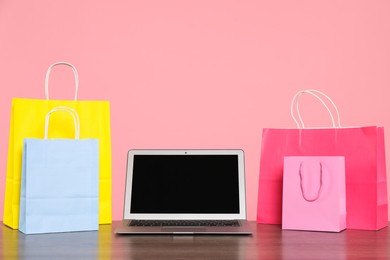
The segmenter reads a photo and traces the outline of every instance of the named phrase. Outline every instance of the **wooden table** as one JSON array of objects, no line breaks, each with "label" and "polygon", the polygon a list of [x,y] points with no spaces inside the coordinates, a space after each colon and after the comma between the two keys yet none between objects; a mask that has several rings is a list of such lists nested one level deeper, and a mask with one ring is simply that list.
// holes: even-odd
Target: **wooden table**
[{"label": "wooden table", "polygon": [[281,226],[250,223],[254,233],[250,236],[171,236],[167,235],[155,236],[145,236],[114,235],[113,231],[118,222],[115,222],[111,225],[101,225],[99,232],[84,232],[32,235],[26,235],[6,227],[1,222],[0,233],[0,259],[333,259],[390,259],[390,238],[389,229],[385,228],[379,231],[348,230],[338,233],[292,231],[281,230]]}]

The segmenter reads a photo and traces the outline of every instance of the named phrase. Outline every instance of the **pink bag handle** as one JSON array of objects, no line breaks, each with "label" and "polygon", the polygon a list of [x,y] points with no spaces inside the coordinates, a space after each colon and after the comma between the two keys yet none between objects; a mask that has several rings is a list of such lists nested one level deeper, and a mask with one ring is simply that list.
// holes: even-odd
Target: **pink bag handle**
[{"label": "pink bag handle", "polygon": [[323,175],[322,164],[320,161],[320,184],[316,197],[312,199],[308,199],[305,193],[302,181],[303,181],[302,167],[303,163],[302,161],[300,164],[299,172],[300,180],[300,186],[302,195],[305,200],[309,202],[313,202],[319,199],[319,198],[321,194],[323,183]]},{"label": "pink bag handle", "polygon": [[54,66],[63,65],[70,67],[73,71],[75,79],[75,91],[74,100],[76,101],[77,99],[79,83],[79,79],[77,70],[76,70],[75,66],[70,63],[66,62],[56,62],[49,67],[46,73],[45,82],[45,97],[48,101],[49,99],[49,82],[50,74]]},{"label": "pink bag handle", "polygon": [[[300,113],[299,106],[299,100],[301,95],[306,93],[309,94],[317,99],[321,102],[328,112],[332,121],[332,127],[334,128],[338,127],[339,129],[341,126],[340,119],[340,115],[337,107],[330,97],[328,96],[324,93],[320,91],[313,89],[307,89],[305,90],[301,90],[296,93],[293,98],[291,104],[290,112],[292,117],[298,128],[305,128],[305,126]],[[337,127],[335,121],[335,120],[332,113],[329,108],[321,97],[321,96],[326,98],[332,105],[336,113],[337,117]],[[294,114],[295,110],[299,120],[299,123]]]}]

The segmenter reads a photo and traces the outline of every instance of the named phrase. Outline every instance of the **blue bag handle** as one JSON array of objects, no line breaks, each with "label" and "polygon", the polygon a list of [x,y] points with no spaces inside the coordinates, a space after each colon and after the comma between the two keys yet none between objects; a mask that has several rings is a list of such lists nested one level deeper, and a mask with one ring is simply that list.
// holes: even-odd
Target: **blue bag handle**
[{"label": "blue bag handle", "polygon": [[51,114],[57,112],[66,112],[70,113],[73,118],[75,130],[75,139],[79,139],[80,137],[80,122],[78,114],[76,110],[72,108],[64,106],[58,106],[60,107],[56,107],[51,110],[50,110],[46,116],[45,123],[45,128],[44,139],[48,139],[48,132],[50,117]]}]

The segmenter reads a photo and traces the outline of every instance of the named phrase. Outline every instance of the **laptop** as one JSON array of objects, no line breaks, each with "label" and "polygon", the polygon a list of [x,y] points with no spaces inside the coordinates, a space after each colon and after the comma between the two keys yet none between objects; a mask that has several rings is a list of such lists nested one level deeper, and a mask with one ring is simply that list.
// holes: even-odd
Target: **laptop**
[{"label": "laptop", "polygon": [[113,231],[117,234],[252,234],[246,219],[246,198],[244,168],[244,152],[240,150],[130,150],[128,154],[124,211],[124,221]]}]

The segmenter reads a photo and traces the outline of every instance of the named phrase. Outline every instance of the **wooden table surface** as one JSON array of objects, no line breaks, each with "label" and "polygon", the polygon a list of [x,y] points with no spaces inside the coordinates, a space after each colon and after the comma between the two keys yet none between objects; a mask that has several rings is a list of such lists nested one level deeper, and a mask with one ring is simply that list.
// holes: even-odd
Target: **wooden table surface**
[{"label": "wooden table surface", "polygon": [[279,225],[265,225],[252,222],[250,224],[254,232],[252,236],[173,236],[169,235],[151,236],[144,235],[140,236],[120,235],[113,234],[114,227],[119,223],[115,222],[111,225],[101,225],[98,232],[84,232],[32,235],[26,235],[6,227],[1,222],[0,233],[0,259],[333,259],[390,259],[390,236],[388,227],[378,231],[347,230],[340,233],[312,232],[282,230]]}]

